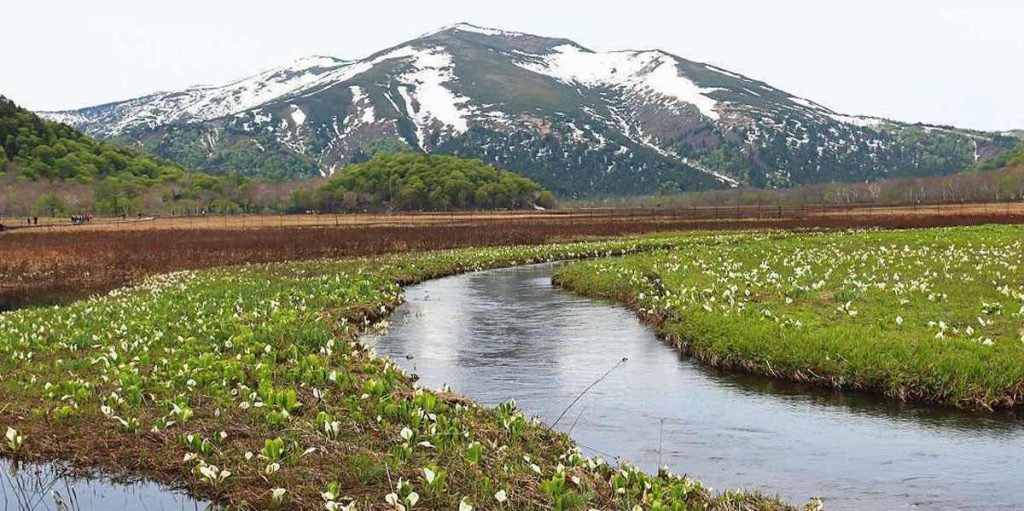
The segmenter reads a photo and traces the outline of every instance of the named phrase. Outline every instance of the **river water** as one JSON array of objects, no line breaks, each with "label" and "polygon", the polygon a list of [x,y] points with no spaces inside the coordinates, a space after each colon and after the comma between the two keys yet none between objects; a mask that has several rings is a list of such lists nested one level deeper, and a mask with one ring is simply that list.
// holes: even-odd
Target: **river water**
[{"label": "river water", "polygon": [[921,406],[903,405],[861,394],[837,393],[808,386],[709,369],[680,356],[623,308],[569,294],[551,287],[552,264],[480,272],[426,282],[406,289],[407,302],[394,313],[388,334],[364,341],[421,378],[421,384],[436,388],[447,382],[456,391],[491,406],[513,397],[524,411],[552,425],[575,398],[623,358],[628,358],[581,398],[555,427],[571,433],[589,455],[601,454],[610,461],[626,460],[652,471],[661,463],[677,473],[687,474],[716,489],[757,489],[799,503],[821,496],[830,510],[926,509],[1024,510],[1024,422],[1005,416],[981,416]]},{"label": "river water", "polygon": [[170,490],[154,483],[142,482],[126,484],[113,482],[102,478],[83,478],[74,476],[64,467],[58,464],[16,464],[12,461],[0,458],[0,510],[21,511],[123,511],[135,510],[158,511],[192,511],[213,510],[219,508],[195,500],[180,492]]}]

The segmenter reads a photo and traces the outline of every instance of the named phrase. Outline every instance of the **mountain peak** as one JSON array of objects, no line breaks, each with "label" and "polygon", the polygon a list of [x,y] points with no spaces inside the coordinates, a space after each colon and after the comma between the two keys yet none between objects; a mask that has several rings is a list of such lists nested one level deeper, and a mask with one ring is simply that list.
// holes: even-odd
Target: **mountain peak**
[{"label": "mountain peak", "polygon": [[288,67],[294,69],[304,69],[333,67],[348,62],[345,60],[330,56],[318,55],[309,55],[295,59]]},{"label": "mountain peak", "polygon": [[516,37],[528,35],[520,32],[508,31],[495,28],[481,26],[465,22],[462,22],[447,26],[427,34],[427,36],[443,33],[462,32],[472,33],[490,36]]}]

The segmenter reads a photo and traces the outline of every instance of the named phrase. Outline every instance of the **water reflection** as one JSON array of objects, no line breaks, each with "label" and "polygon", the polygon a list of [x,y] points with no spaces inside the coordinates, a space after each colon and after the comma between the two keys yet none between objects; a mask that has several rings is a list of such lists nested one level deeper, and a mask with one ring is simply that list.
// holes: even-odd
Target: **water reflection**
[{"label": "water reflection", "polygon": [[663,462],[677,472],[688,473],[717,488],[757,488],[798,502],[821,495],[832,509],[1024,509],[1024,465],[1011,458],[1024,447],[1023,423],[1009,416],[980,416],[926,407],[895,404],[863,394],[839,393],[763,378],[711,370],[683,358],[658,339],[628,311],[551,289],[550,265],[469,274],[427,283],[407,289],[407,303],[396,312],[388,335],[368,342],[434,388],[445,383],[489,406],[514,397],[525,411],[552,423],[581,392],[624,357],[629,360],[579,400],[557,427],[569,432],[591,452],[628,459],[650,470]]},{"label": "water reflection", "polygon": [[89,479],[77,477],[64,467],[56,464],[20,464],[0,458],[0,509],[7,511],[105,511],[128,510],[173,511],[189,511],[212,510],[218,508],[194,500],[183,494],[165,489],[153,483],[143,483],[120,484],[100,479]]},{"label": "water reflection", "polygon": [[14,295],[0,294],[0,313],[9,312],[22,309],[36,308],[40,308],[71,303],[77,299],[84,298],[85,295],[49,293],[50,294],[18,294]]}]

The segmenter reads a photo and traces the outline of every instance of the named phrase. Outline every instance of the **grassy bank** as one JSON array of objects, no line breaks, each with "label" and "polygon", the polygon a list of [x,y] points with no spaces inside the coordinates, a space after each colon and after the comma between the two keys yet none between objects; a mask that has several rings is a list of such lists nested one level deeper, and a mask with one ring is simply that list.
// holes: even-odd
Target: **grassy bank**
[{"label": "grassy bank", "polygon": [[434,252],[341,262],[281,263],[173,274],[152,278],[137,286],[63,307],[25,310],[0,315],[0,431],[10,429],[0,454],[25,460],[66,459],[78,467],[139,476],[187,489],[192,494],[240,509],[638,509],[791,509],[773,498],[743,493],[713,494],[694,480],[667,474],[650,475],[628,467],[618,469],[580,455],[569,438],[529,420],[511,403],[489,410],[447,391],[421,390],[389,360],[373,357],[356,342],[356,334],[387,315],[402,299],[399,285],[464,271],[557,259],[597,256],[724,241],[718,238],[685,237]]},{"label": "grassy bank", "polygon": [[926,401],[966,408],[1006,408],[1024,405],[1024,248],[1024,228],[1017,226],[984,226],[980,227],[777,236],[749,235],[741,242],[711,247],[697,245],[629,257],[579,263],[560,270],[555,279],[562,286],[585,295],[606,298],[629,304],[681,349],[710,364],[839,388],[871,390],[897,399]]}]

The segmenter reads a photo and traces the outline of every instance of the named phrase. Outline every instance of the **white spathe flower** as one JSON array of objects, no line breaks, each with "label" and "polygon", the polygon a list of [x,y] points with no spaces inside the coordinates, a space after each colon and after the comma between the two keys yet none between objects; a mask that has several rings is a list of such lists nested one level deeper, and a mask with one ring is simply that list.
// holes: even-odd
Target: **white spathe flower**
[{"label": "white spathe flower", "polygon": [[495,500],[499,503],[505,503],[507,500],[507,495],[506,491],[503,489],[495,493],[494,496]]},{"label": "white spathe flower", "polygon": [[385,501],[389,504],[395,509],[399,511],[405,511],[405,506],[399,503],[399,497],[396,493],[392,492],[385,496]]},{"label": "white spathe flower", "polygon": [[401,438],[402,438],[407,441],[411,440],[413,436],[413,432],[410,428],[406,427],[405,427],[401,430],[400,434]]},{"label": "white spathe flower", "polygon": [[5,438],[8,446],[11,450],[16,451],[20,450],[24,442],[24,437],[18,431],[11,427],[8,427],[5,434]]},{"label": "white spathe flower", "polygon": [[902,326],[904,319],[903,320],[902,316],[897,316],[895,320],[895,321],[898,326]]},{"label": "white spathe flower", "polygon": [[420,498],[417,492],[410,492],[406,499],[410,506],[410,507],[415,506],[415,505],[419,500]]},{"label": "white spathe flower", "polygon": [[424,467],[422,470],[424,474],[424,478],[428,485],[433,483],[436,478],[436,473],[432,470],[428,468]]},{"label": "white spathe flower", "polygon": [[460,500],[459,507],[459,511],[471,511],[473,510],[473,506],[469,504],[466,497],[464,497]]},{"label": "white spathe flower", "polygon": [[285,488],[274,488],[271,493],[273,502],[280,503],[282,502],[287,491]]}]

